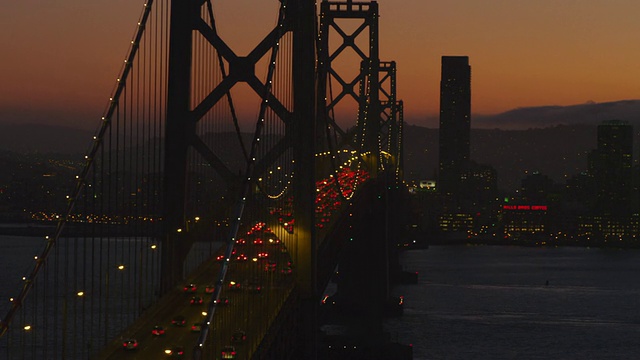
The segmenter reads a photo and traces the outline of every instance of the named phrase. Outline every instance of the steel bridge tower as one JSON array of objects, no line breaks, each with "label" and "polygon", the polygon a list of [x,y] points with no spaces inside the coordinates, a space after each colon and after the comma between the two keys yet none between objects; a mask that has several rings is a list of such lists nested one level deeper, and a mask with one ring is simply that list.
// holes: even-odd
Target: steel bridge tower
[{"label": "steel bridge tower", "polygon": [[[297,156],[296,180],[294,188],[297,227],[309,230],[298,232],[298,244],[304,244],[296,259],[300,267],[301,286],[308,294],[313,287],[312,260],[313,222],[313,195],[315,191],[313,169],[314,142],[308,140],[314,138],[315,88],[315,9],[313,0],[291,0],[284,9],[282,25],[275,29],[247,56],[237,56],[200,14],[203,1],[195,0],[171,1],[168,103],[166,127],[166,145],[164,191],[165,198],[164,213],[165,232],[162,261],[164,270],[162,284],[165,291],[175,285],[182,277],[182,262],[190,244],[180,230],[185,228],[186,176],[187,152],[191,149],[197,150],[226,181],[228,194],[240,196],[244,179],[225,169],[218,157],[196,134],[195,127],[199,120],[219,102],[224,101],[234,85],[244,82],[263,98],[263,105],[275,112],[286,125],[288,138]],[[286,32],[293,32],[293,68],[294,110],[290,113],[269,90],[269,84],[261,82],[255,74],[256,63],[270,50],[276,46]],[[191,89],[194,82],[192,68],[193,38],[195,33],[202,35],[228,65],[228,69],[222,68],[224,79],[196,107],[192,106]],[[253,170],[263,168],[267,165],[250,162]]]},{"label": "steel bridge tower", "polygon": [[[318,50],[318,62],[319,82],[318,103],[320,123],[327,133],[335,132],[340,137],[335,142],[351,142],[363,153],[367,153],[365,160],[373,177],[378,168],[378,137],[380,125],[377,116],[379,112],[378,90],[379,84],[377,67],[379,63],[378,16],[378,5],[376,1],[366,2],[348,1],[325,1],[321,2]],[[336,118],[336,109],[349,99],[354,100],[358,106],[357,125],[352,128],[344,128],[345,124],[339,124]],[[361,66],[359,74],[352,78],[336,65],[339,60],[347,56],[346,49],[352,50],[360,60],[352,66]],[[359,22],[357,27],[351,34],[340,25],[343,20]],[[323,145],[330,148],[337,145],[330,142]],[[332,39],[333,34],[337,35],[337,39]],[[334,92],[333,85],[339,87]]]},{"label": "steel bridge tower", "polygon": [[[359,2],[348,0],[343,1],[323,1],[321,5],[318,52],[319,92],[319,123],[327,133],[335,132],[339,135],[337,139],[326,137],[328,142],[322,145],[331,148],[347,144],[358,150],[374,181],[375,187],[366,191],[364,203],[353,216],[358,219],[352,223],[348,245],[344,247],[339,273],[338,288],[339,300],[348,314],[349,332],[367,347],[375,347],[381,343],[383,310],[390,297],[391,273],[397,262],[391,244],[397,229],[402,223],[398,218],[400,203],[392,200],[391,192],[396,195],[395,188],[401,186],[402,150],[402,103],[396,99],[396,62],[381,62],[379,55],[378,21],[379,17],[377,1]],[[355,100],[357,107],[356,126],[347,129],[337,118],[337,109],[347,100]],[[355,53],[359,63],[351,64],[361,69],[354,78],[342,72],[340,58],[347,57],[349,51]],[[349,20],[356,26],[342,25]],[[390,183],[395,189],[387,188]]]},{"label": "steel bridge tower", "polygon": [[[319,19],[315,0],[280,0],[277,24],[246,56],[237,55],[218,33],[211,0],[166,0],[149,23],[153,0],[146,4],[114,95],[98,133],[74,193],[69,198],[67,214],[38,262],[6,319],[16,314],[54,245],[63,246],[69,257],[65,262],[50,258],[55,270],[64,269],[64,286],[44,285],[40,297],[54,299],[53,305],[34,303],[32,313],[45,314],[54,308],[62,308],[60,329],[62,350],[54,348],[51,353],[91,355],[97,347],[108,343],[111,329],[130,324],[167,294],[176,293],[178,283],[185,280],[187,258],[195,243],[219,236],[227,241],[225,256],[228,261],[240,227],[264,216],[267,201],[258,179],[286,161],[290,181],[281,192],[290,195],[295,231],[279,225],[278,234],[295,266],[295,288],[287,303],[295,303],[293,313],[304,359],[317,357],[318,301],[348,241],[352,224],[374,241],[368,250],[378,264],[388,264],[389,207],[375,199],[393,174],[397,185],[401,176],[402,103],[396,99],[395,62],[380,62],[378,46],[378,5],[376,1],[321,1]],[[338,231],[318,230],[316,215],[316,182],[337,175],[335,162],[330,170],[319,165],[318,153],[329,150],[336,158],[338,148],[357,155],[358,172],[362,166],[375,181],[364,181],[353,200],[342,195],[345,205],[332,220]],[[231,96],[232,89],[239,84],[249,87],[260,99],[256,130],[249,148],[245,148]],[[60,236],[65,223],[84,209],[98,220],[100,215],[114,215],[109,223],[89,237],[79,233]],[[229,166],[229,158],[221,150],[220,133],[207,128],[231,119],[242,150],[240,167]],[[228,221],[226,235],[200,229],[194,211],[211,211],[207,218]],[[338,62],[348,48],[358,59],[350,65],[358,71],[353,78],[343,74]],[[356,101],[355,114],[339,120],[336,110],[346,100]],[[85,325],[93,323],[75,313],[92,314],[84,302],[98,306],[97,325],[85,332]],[[353,264],[380,277],[388,277],[387,267],[373,268],[373,264]],[[342,19],[362,22],[351,33],[340,26]],[[92,276],[73,277],[79,259]],[[278,123],[269,136],[261,137],[265,120]],[[77,340],[88,348],[78,348],[75,336],[66,337],[69,329],[83,329]],[[215,186],[215,193],[198,198],[197,190]],[[351,222],[350,205],[358,209],[358,222]],[[266,78],[257,77],[256,68],[267,65]],[[107,239],[121,234],[131,241],[121,242]],[[384,285],[377,296],[384,299],[389,289]],[[139,48],[143,48],[140,61],[133,62]],[[222,281],[218,281],[213,297],[218,296]],[[279,69],[274,65],[284,57],[286,62]],[[8,329],[9,321],[2,322],[2,333]],[[245,208],[255,212],[243,219]],[[48,333],[46,325],[41,327],[44,340]],[[198,189],[200,176],[208,181]],[[285,47],[288,52],[280,57],[278,50]],[[271,84],[285,83],[284,90]],[[89,260],[89,253],[101,261]],[[135,226],[125,229],[128,220]],[[227,265],[220,265],[223,276]],[[378,227],[366,226],[373,221]]]}]

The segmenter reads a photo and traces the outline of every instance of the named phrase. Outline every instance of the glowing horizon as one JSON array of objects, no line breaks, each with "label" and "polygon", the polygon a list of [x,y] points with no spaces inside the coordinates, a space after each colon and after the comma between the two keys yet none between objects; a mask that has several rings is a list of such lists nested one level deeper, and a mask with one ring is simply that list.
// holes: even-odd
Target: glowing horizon
[{"label": "glowing horizon", "polygon": [[[508,0],[426,2],[422,0],[380,0],[380,58],[384,61],[397,61],[398,99],[404,100],[405,120],[420,126],[429,118],[437,117],[439,110],[440,58],[444,55],[469,55],[472,72],[472,114],[496,114],[516,108],[552,105],[575,105],[593,101],[598,103],[640,98],[640,73],[636,59],[640,58],[640,47],[634,46],[640,39],[640,23],[634,18],[640,11],[640,2],[627,0],[600,1],[596,0],[519,2]],[[4,6],[0,19],[7,29],[0,35],[4,56],[0,73],[4,83],[0,90],[0,122],[39,122],[92,129],[101,115],[119,72],[144,2],[127,0],[78,2],[67,0],[43,3],[32,0],[25,0]],[[275,22],[277,1],[222,0],[214,2],[219,31],[240,55],[251,49]],[[249,119],[256,110],[248,108],[243,111]],[[245,24],[242,32],[235,30],[238,24]]]}]

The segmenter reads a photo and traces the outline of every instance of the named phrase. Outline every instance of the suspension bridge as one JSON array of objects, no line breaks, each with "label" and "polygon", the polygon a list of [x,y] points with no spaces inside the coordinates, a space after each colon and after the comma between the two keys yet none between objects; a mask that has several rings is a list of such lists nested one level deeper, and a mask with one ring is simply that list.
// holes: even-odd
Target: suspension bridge
[{"label": "suspension bridge", "polygon": [[[377,1],[274,0],[273,26],[246,55],[239,55],[218,30],[215,0],[147,0],[143,5],[137,28],[108,102],[71,192],[61,201],[58,225],[42,241],[42,249],[34,255],[32,270],[20,280],[14,296],[0,304],[0,357],[11,359],[149,359],[180,356],[197,359],[389,358],[410,358],[410,348],[390,346],[382,330],[382,316],[401,306],[401,300],[390,297],[390,288],[400,277],[395,247],[403,227],[405,190],[402,179],[402,102],[396,98],[396,63],[380,60],[378,44],[379,18]],[[319,327],[337,312],[348,330],[339,341],[320,336]],[[236,95],[241,86],[251,91],[255,113],[248,130],[239,115],[247,104]],[[329,299],[323,291],[333,279],[339,291]]]}]

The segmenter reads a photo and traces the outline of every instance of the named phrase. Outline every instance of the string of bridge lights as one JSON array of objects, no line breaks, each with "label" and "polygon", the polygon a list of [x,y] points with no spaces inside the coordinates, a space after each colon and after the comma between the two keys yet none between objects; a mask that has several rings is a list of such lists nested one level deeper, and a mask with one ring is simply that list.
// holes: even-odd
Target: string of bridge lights
[{"label": "string of bridge lights", "polygon": [[[137,52],[139,44],[139,40],[142,34],[153,0],[149,0],[148,3],[143,4],[144,10],[141,21],[137,23],[138,27],[135,38],[131,42],[130,57],[124,60],[125,67],[122,71],[122,76],[116,79],[116,87],[113,96],[109,97],[109,105],[106,116],[101,117],[102,124],[98,134],[92,137],[93,145],[88,154],[84,156],[86,164],[80,175],[76,175],[77,185],[72,195],[66,195],[66,199],[70,203],[66,214],[59,222],[65,222],[69,220],[71,210],[73,201],[77,198],[83,186],[86,185],[86,177],[101,143],[104,134],[111,123],[111,116],[112,116],[126,82],[127,76],[132,67],[133,59]],[[50,250],[60,233],[56,233],[56,237],[45,236],[47,246],[40,257],[36,255],[34,258],[36,265],[33,272],[28,276],[23,276],[21,280],[26,283],[17,299],[12,297],[8,300],[13,303],[16,308],[20,306],[30,287],[28,284],[32,284],[33,280],[37,274],[37,271],[44,262]],[[368,151],[358,156],[356,151],[343,150],[340,152],[347,153],[351,152],[352,156],[340,165],[340,169],[347,167],[354,161],[358,161],[356,173],[360,172],[361,164],[360,157],[365,157],[371,154]],[[261,115],[256,133],[256,144],[261,140],[259,136],[262,125],[265,121],[264,115],[264,111],[261,111]],[[292,172],[284,189],[278,195],[267,195],[273,199],[281,197],[290,185],[294,175]],[[385,164],[382,160],[382,156],[390,156],[392,155],[382,150],[380,140],[378,142],[381,164]],[[362,127],[361,149],[363,147],[366,137],[366,125]],[[315,154],[316,157],[332,155],[333,159],[337,157],[330,152]],[[274,57],[268,72],[272,75],[276,62]],[[369,101],[364,108],[364,119],[367,118],[369,106]],[[269,79],[266,88],[268,94],[273,81]],[[272,54],[277,53],[280,44],[277,41]],[[84,291],[80,290],[76,292],[76,296],[81,297],[85,295]],[[23,327],[25,331],[30,331],[33,327],[27,324]],[[268,105],[268,99],[266,96],[263,101],[263,109]],[[250,168],[255,162],[256,158],[252,155],[250,163]],[[251,180],[251,172],[247,171],[248,175],[246,179],[249,183]],[[119,265],[118,270],[124,270],[125,265]],[[367,88],[370,92],[370,84],[367,80]],[[154,243],[150,249],[156,249],[157,247]],[[373,49],[373,40],[371,39],[371,48]],[[3,321],[2,326],[9,326]],[[231,241],[235,242],[235,236],[233,236]],[[281,22],[278,27],[282,28],[283,24]],[[282,5],[282,9],[286,9],[286,5]],[[354,192],[352,192],[349,199],[353,196]],[[369,71],[371,71],[371,65],[369,65]],[[361,110],[358,109],[358,116]],[[335,176],[331,173],[330,177]],[[240,217],[236,218],[239,222]],[[320,32],[319,37],[323,34]],[[356,177],[356,181],[360,178]],[[243,197],[243,201],[247,199]]]},{"label": "string of bridge lights", "polygon": [[[196,347],[194,351],[200,355],[208,336],[209,328],[212,322],[222,285],[226,276],[229,264],[228,260],[236,240],[237,234],[244,209],[254,167],[256,160],[256,153],[260,139],[260,135],[265,121],[265,114],[268,103],[268,97],[271,92],[273,73],[274,75],[277,55],[280,44],[278,40],[273,47],[266,79],[265,84],[263,100],[260,107],[259,120],[257,124],[254,139],[249,157],[250,161],[248,162],[245,174],[246,177],[243,186],[241,200],[237,209],[237,215],[232,225],[232,229],[225,253],[226,260],[222,264],[212,297],[214,301],[210,302],[206,317],[203,323],[203,328],[198,338]],[[282,1],[278,16],[278,39],[282,38],[286,6],[286,1]]]},{"label": "string of bridge lights", "polygon": [[[145,25],[152,7],[153,0],[149,0],[143,7],[143,11],[135,33],[134,40],[132,40],[128,58],[124,60],[124,67],[119,78],[116,79],[116,87],[109,101],[105,116],[101,117],[101,125],[97,134],[92,137],[92,146],[88,154],[84,156],[86,162],[81,174],[75,176],[77,183],[72,195],[66,195],[67,205],[66,215],[61,217],[57,216],[59,220],[54,237],[45,236],[46,245],[40,256],[34,256],[35,264],[33,269],[29,275],[21,277],[24,284],[19,295],[15,298],[11,297],[9,300],[12,305],[6,317],[0,323],[0,335],[5,333],[14,315],[22,305],[28,293],[33,285],[33,280],[36,277],[60,235],[62,230],[62,224],[68,222],[74,205],[74,201],[78,196],[86,183],[86,177],[92,165],[95,155],[99,149],[100,142],[110,123],[110,119],[117,105],[117,101],[124,88],[127,76],[132,66],[133,60],[137,53],[139,41],[143,34]],[[32,325],[25,325],[23,329],[26,331],[32,330]],[[77,296],[84,296],[84,291],[78,291]]]}]

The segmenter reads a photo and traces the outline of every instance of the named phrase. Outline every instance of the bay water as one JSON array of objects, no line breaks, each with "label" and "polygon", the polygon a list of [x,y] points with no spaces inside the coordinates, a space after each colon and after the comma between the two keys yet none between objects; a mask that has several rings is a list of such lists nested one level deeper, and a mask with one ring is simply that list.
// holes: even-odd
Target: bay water
[{"label": "bay water", "polygon": [[[432,246],[427,249],[411,250],[401,253],[401,263],[405,270],[419,272],[418,284],[399,285],[393,289],[393,294],[405,296],[404,315],[386,320],[385,329],[396,341],[413,346],[414,359],[633,359],[640,358],[640,250],[563,247],[462,246]],[[16,294],[22,276],[32,268],[33,257],[42,250],[43,240],[35,238],[2,236],[0,240],[0,289],[2,317],[8,308],[7,298]]]},{"label": "bay water", "polygon": [[566,247],[454,246],[432,246],[427,249],[407,251],[401,254],[401,263],[406,271],[419,271],[418,284],[397,286],[393,294],[405,296],[404,315],[386,321],[385,329],[402,343],[413,345],[413,359],[640,359],[640,250]]}]

